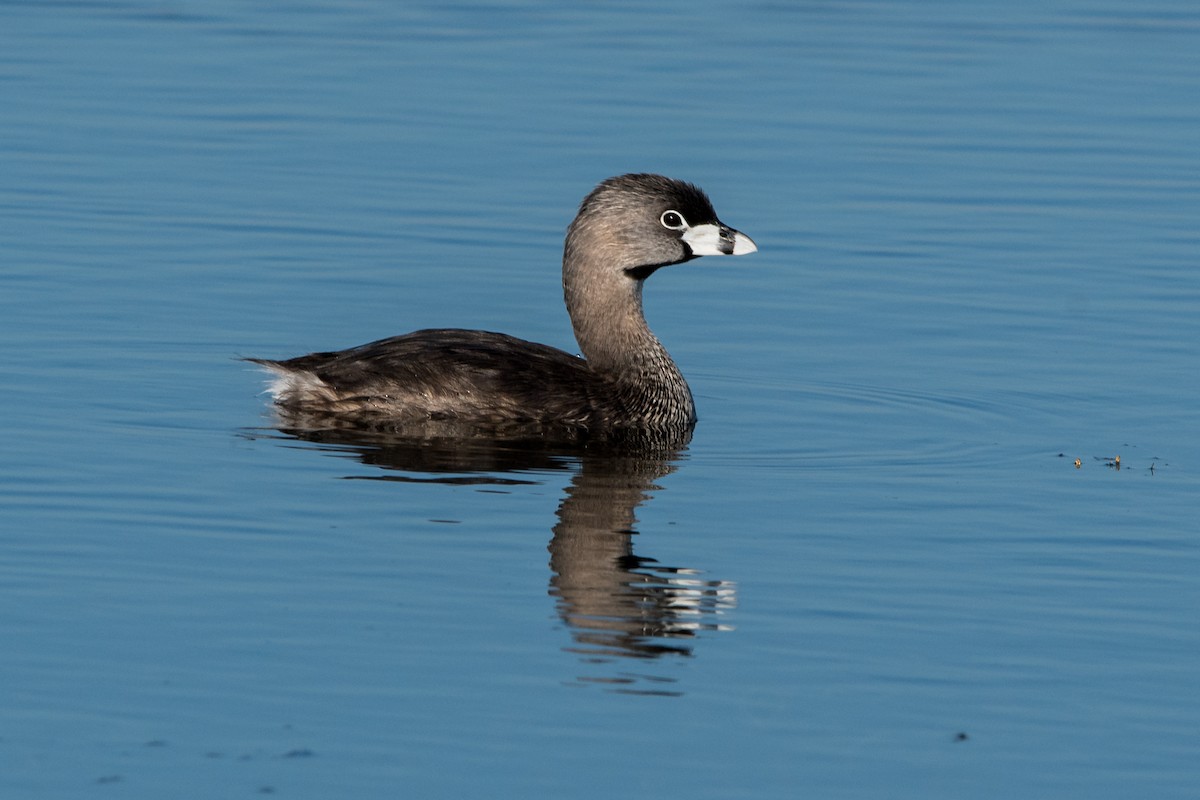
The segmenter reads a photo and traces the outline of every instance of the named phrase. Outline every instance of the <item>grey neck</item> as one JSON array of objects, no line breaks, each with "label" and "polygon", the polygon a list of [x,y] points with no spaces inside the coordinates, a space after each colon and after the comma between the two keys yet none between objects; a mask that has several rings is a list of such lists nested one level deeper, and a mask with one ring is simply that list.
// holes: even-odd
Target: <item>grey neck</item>
[{"label": "grey neck", "polygon": [[673,361],[660,341],[650,330],[645,320],[642,305],[642,281],[622,277],[629,287],[618,287],[621,292],[599,297],[593,291],[583,297],[569,288],[565,290],[567,306],[581,351],[594,369],[615,375],[627,374],[639,378],[650,377],[663,371],[678,373]]},{"label": "grey neck", "polygon": [[574,246],[573,237],[569,237],[564,256],[563,276],[565,301],[581,351],[592,368],[642,396],[648,416],[663,416],[686,422],[694,421],[694,404],[686,381],[663,345],[650,330],[645,320],[642,305],[642,281],[627,274],[624,268],[610,262],[599,264],[585,261],[616,254],[603,248],[589,249]]}]

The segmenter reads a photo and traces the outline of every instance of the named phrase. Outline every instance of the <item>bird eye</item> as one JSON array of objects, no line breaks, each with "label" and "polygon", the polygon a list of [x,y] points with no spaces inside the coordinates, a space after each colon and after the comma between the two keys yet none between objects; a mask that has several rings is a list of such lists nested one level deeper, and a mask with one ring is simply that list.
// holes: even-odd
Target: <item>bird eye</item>
[{"label": "bird eye", "polygon": [[687,223],[679,212],[672,210],[668,210],[661,215],[660,220],[661,224],[666,228],[673,230],[681,230],[687,227]]}]

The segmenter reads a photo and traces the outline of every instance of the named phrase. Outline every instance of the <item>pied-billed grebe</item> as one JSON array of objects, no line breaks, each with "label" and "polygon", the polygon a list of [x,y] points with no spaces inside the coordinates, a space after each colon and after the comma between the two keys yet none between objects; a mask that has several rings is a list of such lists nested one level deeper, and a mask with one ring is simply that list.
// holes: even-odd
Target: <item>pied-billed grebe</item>
[{"label": "pied-billed grebe", "polygon": [[275,403],[292,416],[374,427],[442,420],[476,427],[547,426],[592,430],[621,428],[674,429],[690,427],[696,420],[693,398],[683,375],[644,320],[641,297],[643,281],[657,269],[707,255],[741,255],[757,251],[752,239],[720,222],[706,194],[692,184],[652,174],[628,174],[603,181],[584,200],[567,233],[563,261],[563,293],[583,359],[551,347],[492,332],[448,329],[423,330],[336,352],[315,353],[286,360],[248,359],[272,371]]}]

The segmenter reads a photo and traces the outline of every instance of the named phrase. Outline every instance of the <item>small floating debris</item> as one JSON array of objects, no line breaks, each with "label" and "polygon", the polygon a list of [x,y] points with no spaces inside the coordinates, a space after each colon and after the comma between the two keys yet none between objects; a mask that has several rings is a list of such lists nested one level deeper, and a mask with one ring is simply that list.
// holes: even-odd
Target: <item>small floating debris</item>
[{"label": "small floating debris", "polygon": [[[1136,470],[1136,465],[1130,468],[1128,464],[1123,464],[1121,454],[1109,456],[1093,456],[1091,460],[1098,462],[1115,471],[1121,471],[1123,466]],[[1144,468],[1152,477],[1159,468],[1170,466],[1160,457],[1156,456],[1151,458],[1148,467]],[[1075,469],[1081,469],[1083,462],[1081,458],[1075,457],[1073,461]],[[1067,454],[1059,452],[1057,458],[1068,458]]]}]

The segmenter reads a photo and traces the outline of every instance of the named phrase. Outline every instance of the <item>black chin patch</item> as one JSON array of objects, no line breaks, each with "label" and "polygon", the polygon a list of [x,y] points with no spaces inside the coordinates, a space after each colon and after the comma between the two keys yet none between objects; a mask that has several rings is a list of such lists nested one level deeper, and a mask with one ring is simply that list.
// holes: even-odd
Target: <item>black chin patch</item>
[{"label": "black chin patch", "polygon": [[665,264],[654,265],[642,266],[625,270],[625,273],[633,279],[641,281],[646,279]]},{"label": "black chin patch", "polygon": [[690,251],[685,258],[675,261],[646,265],[625,269],[625,274],[636,280],[644,280],[660,268],[690,261],[696,258]]}]

